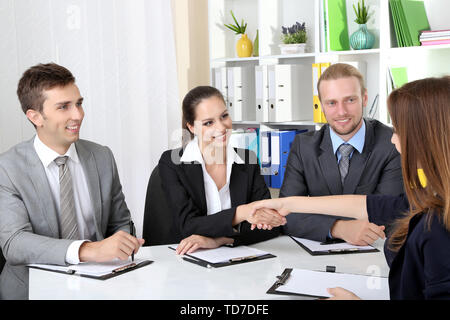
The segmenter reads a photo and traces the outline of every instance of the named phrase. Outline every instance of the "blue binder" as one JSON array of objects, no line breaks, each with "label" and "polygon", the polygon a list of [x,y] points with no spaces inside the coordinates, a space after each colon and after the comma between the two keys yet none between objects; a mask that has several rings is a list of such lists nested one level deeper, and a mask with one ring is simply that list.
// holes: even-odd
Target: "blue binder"
[{"label": "blue binder", "polygon": [[261,140],[260,145],[260,157],[261,169],[261,173],[263,176],[267,187],[271,187],[271,132],[269,131],[260,131],[260,136]]},{"label": "blue binder", "polygon": [[296,135],[300,133],[307,132],[307,130],[288,130],[284,131],[275,131],[271,132],[271,167],[271,188],[281,188],[283,181],[287,163],[287,161],[291,147]]}]

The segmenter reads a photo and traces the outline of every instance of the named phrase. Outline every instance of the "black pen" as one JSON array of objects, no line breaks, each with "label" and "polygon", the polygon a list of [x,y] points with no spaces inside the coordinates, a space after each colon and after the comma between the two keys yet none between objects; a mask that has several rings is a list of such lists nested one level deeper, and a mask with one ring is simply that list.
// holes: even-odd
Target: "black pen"
[{"label": "black pen", "polygon": [[[136,237],[136,232],[134,224],[132,220],[130,219],[129,225],[130,229],[130,232],[133,237]],[[134,248],[133,251],[131,255],[132,259],[133,262],[134,260]]]},{"label": "black pen", "polygon": [[183,260],[196,264],[202,266],[202,267],[211,268],[211,265],[204,261],[202,261],[195,259],[190,258],[182,257]]}]

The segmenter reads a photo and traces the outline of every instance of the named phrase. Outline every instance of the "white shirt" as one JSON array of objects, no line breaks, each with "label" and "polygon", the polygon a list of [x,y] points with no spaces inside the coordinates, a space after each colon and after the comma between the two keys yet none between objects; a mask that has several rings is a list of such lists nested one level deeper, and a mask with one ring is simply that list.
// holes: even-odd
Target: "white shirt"
[{"label": "white shirt", "polygon": [[[59,169],[54,161],[57,157],[68,156],[67,164],[69,168],[72,177],[76,215],[79,234],[79,239],[94,239],[95,233],[94,213],[86,178],[76,150],[75,144],[72,144],[65,155],[61,155],[51,149],[42,142],[36,134],[34,142],[34,148],[44,167],[51,191],[53,200],[56,206],[59,215],[60,201]],[[70,264],[76,264],[80,263],[78,254],[81,244],[87,240],[75,241],[70,245],[66,254],[66,262]]]},{"label": "white shirt", "polygon": [[202,166],[204,185],[207,208],[207,215],[211,215],[221,211],[231,208],[231,201],[229,185],[232,167],[233,163],[244,164],[244,162],[230,145],[227,146],[227,155],[226,157],[227,163],[226,183],[219,191],[214,181],[209,174],[206,169],[205,163],[198,144],[198,138],[196,137],[188,143],[180,160],[182,162],[190,162],[195,161],[199,162]]}]

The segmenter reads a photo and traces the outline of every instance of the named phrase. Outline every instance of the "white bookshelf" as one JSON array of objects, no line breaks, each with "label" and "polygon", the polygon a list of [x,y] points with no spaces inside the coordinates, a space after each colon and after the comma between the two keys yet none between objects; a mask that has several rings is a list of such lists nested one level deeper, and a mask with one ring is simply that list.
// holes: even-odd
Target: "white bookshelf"
[{"label": "white bookshelf", "polygon": [[[330,62],[363,61],[367,64],[366,80],[369,96],[369,103],[365,111],[366,115],[377,94],[379,94],[377,111],[374,117],[384,123],[389,124],[386,102],[387,96],[386,82],[388,67],[407,66],[409,81],[426,77],[450,74],[450,45],[397,48],[390,12],[388,0],[365,0],[373,14],[367,28],[374,33],[376,38],[374,48],[369,50],[357,50],[326,52],[321,51],[320,25],[322,0],[209,0],[210,67],[210,68],[240,66],[251,66],[277,64],[311,64],[317,62]],[[254,40],[257,28],[259,31],[259,57],[237,58],[235,51],[237,37],[222,25],[232,21],[230,10],[234,12],[239,22],[242,18],[248,23],[247,32],[249,39]],[[278,46],[281,42],[281,26],[290,26],[296,22],[305,22],[308,34],[307,46],[308,50],[305,54],[293,55],[281,55]],[[425,0],[425,5],[431,29],[450,29],[450,0]],[[246,126],[253,127],[260,125],[261,130],[278,128],[307,126],[311,128],[321,128],[311,120],[309,121],[296,121],[285,123],[275,123],[243,122],[234,124],[241,128]],[[349,36],[357,29],[352,6],[358,0],[346,0]]]}]

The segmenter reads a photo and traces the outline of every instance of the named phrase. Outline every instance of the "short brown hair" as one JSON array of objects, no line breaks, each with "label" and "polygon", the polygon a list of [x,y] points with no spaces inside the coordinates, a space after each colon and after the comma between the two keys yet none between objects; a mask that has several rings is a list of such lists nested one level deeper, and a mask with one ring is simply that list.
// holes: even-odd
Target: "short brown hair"
[{"label": "short brown hair", "polygon": [[317,88],[320,100],[321,100],[320,89],[320,85],[322,81],[331,80],[335,80],[343,78],[353,77],[357,78],[360,84],[361,88],[361,95],[364,96],[366,89],[363,75],[362,75],[358,69],[351,65],[346,63],[336,63],[328,67],[321,76],[317,84]]},{"label": "short brown hair", "polygon": [[17,94],[23,111],[25,114],[30,108],[41,113],[43,109],[43,104],[46,98],[43,93],[44,90],[48,90],[57,87],[62,87],[75,82],[75,78],[69,70],[61,66],[54,63],[47,64],[39,64],[28,69],[24,73],[18,84]]}]

